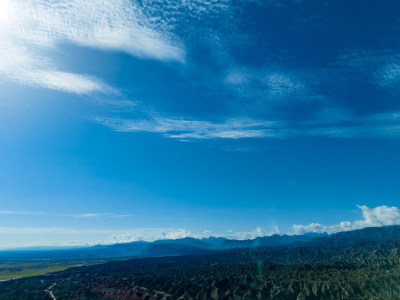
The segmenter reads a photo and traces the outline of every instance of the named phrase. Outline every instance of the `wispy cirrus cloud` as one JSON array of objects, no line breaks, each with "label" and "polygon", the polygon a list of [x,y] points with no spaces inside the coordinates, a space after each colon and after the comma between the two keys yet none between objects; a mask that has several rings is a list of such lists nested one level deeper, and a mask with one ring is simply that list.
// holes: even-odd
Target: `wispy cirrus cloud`
[{"label": "wispy cirrus cloud", "polygon": [[[147,132],[161,134],[166,137],[175,139],[184,140],[234,139],[253,138],[271,138],[285,139],[294,136],[324,136],[340,138],[368,137],[379,138],[396,138],[400,137],[400,112],[395,111],[367,116],[357,116],[346,110],[330,109],[326,111],[316,115],[310,120],[290,121],[273,121],[257,120],[249,118],[235,118],[226,120],[220,123],[202,120],[182,119],[149,114],[146,119],[140,118],[136,118],[124,119],[116,117],[99,117],[93,118],[94,121],[109,127],[116,131],[127,132]],[[326,119],[325,114],[331,115]]]},{"label": "wispy cirrus cloud", "polygon": [[[147,116],[143,119],[103,117],[95,120],[118,131],[136,132],[141,131],[158,133],[170,138],[183,140],[261,138],[284,138],[297,135],[348,137],[366,136],[377,137],[396,137],[400,134],[396,119],[372,115],[365,117],[354,116],[352,120],[333,120],[331,116],[325,115],[324,120],[312,119],[298,121],[292,120],[289,112],[297,102],[316,101],[322,106],[336,106],[334,97],[324,90],[327,86],[334,90],[338,87],[332,82],[349,80],[348,69],[358,70],[366,76],[369,81],[393,93],[397,93],[400,76],[400,57],[393,51],[373,53],[364,50],[343,52],[327,67],[288,67],[282,59],[274,61],[267,58],[260,65],[250,64],[234,54],[241,49],[250,49],[258,33],[252,38],[244,32],[238,33],[231,27],[239,26],[236,21],[220,27],[214,21],[221,17],[225,19],[242,10],[244,4],[234,4],[230,1],[165,1],[95,0],[86,1],[80,0],[51,2],[43,0],[15,1],[3,0],[0,27],[0,79],[15,81],[22,84],[78,94],[103,93],[114,93],[114,89],[98,78],[89,74],[82,74],[61,70],[51,54],[60,50],[65,43],[83,47],[123,52],[135,57],[170,62],[186,63],[189,51],[194,52],[200,35],[202,46],[215,61],[199,62],[190,57],[193,70],[197,74],[203,71],[198,65],[212,65],[218,75],[210,75],[211,80],[200,83],[219,91],[227,89],[237,95],[236,101],[229,98],[229,105],[237,107],[236,114],[222,117],[222,122],[165,116]],[[276,106],[285,105],[279,112],[279,122],[261,119],[275,119]],[[319,110],[311,106],[299,109],[298,117],[309,110]],[[114,101],[114,110],[120,109],[122,102]],[[132,109],[132,102],[126,101],[126,108]],[[242,113],[246,114],[247,120],[236,116]],[[235,38],[224,38],[231,31]],[[210,55],[213,51],[219,54],[214,57]],[[198,26],[200,21],[205,27]]]},{"label": "wispy cirrus cloud", "polygon": [[[78,94],[87,94],[95,92],[107,92],[112,90],[103,82],[92,76],[88,76],[66,72],[57,71],[57,70],[36,68],[27,65],[23,66],[14,65],[15,69],[3,69],[5,75],[6,73],[8,81],[10,79],[22,84],[34,87],[39,87]],[[24,72],[20,70],[24,68]]]},{"label": "wispy cirrus cloud", "polygon": [[325,120],[316,120],[300,124],[301,126],[291,130],[292,134],[300,135],[321,136],[326,136],[344,138],[364,137],[383,138],[400,138],[400,111],[393,111],[385,113],[380,113],[362,117],[353,115],[349,113],[340,114],[334,118]]},{"label": "wispy cirrus cloud", "polygon": [[294,234],[303,234],[311,232],[316,233],[334,233],[342,231],[347,231],[365,228],[368,227],[379,227],[393,225],[400,225],[400,209],[397,207],[379,206],[374,208],[370,208],[364,205],[356,205],[361,211],[363,219],[354,221],[355,222],[344,221],[334,225],[328,225],[328,226],[317,223],[312,223],[308,225],[293,225],[292,229]]},{"label": "wispy cirrus cloud", "polygon": [[71,214],[63,213],[51,212],[29,211],[20,211],[4,210],[0,210],[0,215],[19,215],[40,216],[55,216],[59,217],[80,218],[96,218],[100,217],[111,218],[116,218],[131,217],[135,215],[131,214],[124,214],[102,213],[91,213]]},{"label": "wispy cirrus cloud", "polygon": [[225,82],[228,86],[230,88],[236,92],[243,98],[255,98],[265,102],[276,100],[294,100],[295,98],[300,99],[305,93],[306,87],[299,76],[293,73],[277,69],[265,68],[260,67],[256,68],[252,68],[240,66],[238,66],[229,69],[225,78]]},{"label": "wispy cirrus cloud", "polygon": [[158,133],[162,134],[167,137],[181,140],[190,139],[215,139],[219,138],[226,139],[254,138],[269,137],[281,138],[285,134],[269,129],[274,126],[274,122],[252,120],[243,118],[231,119],[221,123],[217,123],[208,121],[172,118],[157,116],[152,118],[139,120],[114,118],[95,118],[96,121],[104,125],[108,126],[117,131],[132,132],[141,132],[139,131]]},{"label": "wispy cirrus cloud", "polygon": [[1,12],[0,31],[0,76],[4,80],[9,80],[35,87],[39,87],[80,94],[86,94],[96,92],[106,93],[113,91],[109,86],[94,76],[63,71],[57,66],[57,62],[50,58],[54,52],[67,43],[79,46],[125,52],[136,57],[154,59],[164,61],[172,61],[185,62],[185,51],[179,40],[165,27],[161,28],[156,26],[157,22],[145,13],[137,3],[126,0],[111,1],[107,0],[86,1],[80,0],[51,2],[42,0],[19,1],[3,0],[0,7]]},{"label": "wispy cirrus cloud", "polygon": [[392,91],[399,92],[400,76],[400,57],[397,57],[397,59],[386,63],[383,67],[378,70],[377,75],[378,81],[381,86],[385,88],[390,88]]},{"label": "wispy cirrus cloud", "polygon": [[118,51],[122,51],[137,57],[150,58],[168,61],[172,60],[183,61],[185,52],[175,36],[170,32],[157,28],[157,23],[148,16],[142,9],[135,1],[121,0],[112,1],[106,0],[85,1],[79,0],[50,2],[42,0],[32,0],[17,3],[14,8],[18,14],[18,26],[13,32],[23,39],[42,46],[53,46],[65,42],[88,47],[109,49]]},{"label": "wispy cirrus cloud", "polygon": [[355,49],[357,50],[345,51],[340,56],[339,54],[338,61],[332,66],[337,67],[348,68],[354,72],[362,74],[362,78],[367,79],[370,84],[379,86],[388,92],[397,95],[400,91],[399,87],[400,79],[400,56],[397,50],[391,49],[387,49],[377,52],[373,52],[361,49]]},{"label": "wispy cirrus cloud", "polygon": [[136,215],[132,214],[119,214],[115,215],[111,215],[110,218],[122,218],[129,217],[133,217]]}]

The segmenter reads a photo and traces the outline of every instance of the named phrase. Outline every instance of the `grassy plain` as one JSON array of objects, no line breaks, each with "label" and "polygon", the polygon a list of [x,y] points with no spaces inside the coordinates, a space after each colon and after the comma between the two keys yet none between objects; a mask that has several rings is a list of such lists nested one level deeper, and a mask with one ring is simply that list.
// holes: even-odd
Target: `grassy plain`
[{"label": "grassy plain", "polygon": [[[82,260],[77,261],[71,260],[60,261],[48,260],[26,261],[22,260],[16,260],[8,260],[0,262],[0,281],[18,278],[28,277],[42,275],[52,272],[62,271],[71,267],[93,264],[93,262],[86,261]],[[101,261],[97,261],[97,263],[101,263]]]}]

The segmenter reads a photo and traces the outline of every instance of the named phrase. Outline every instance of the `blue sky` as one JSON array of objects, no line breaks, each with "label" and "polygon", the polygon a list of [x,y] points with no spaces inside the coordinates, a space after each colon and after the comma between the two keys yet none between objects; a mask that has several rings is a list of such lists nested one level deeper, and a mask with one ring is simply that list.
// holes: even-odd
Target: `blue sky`
[{"label": "blue sky", "polygon": [[334,232],[369,226],[400,224],[399,196],[400,164],[400,25],[398,20],[400,5],[397,1],[232,1],[228,0],[170,1],[93,0],[53,1],[36,0],[22,1],[2,0],[0,7],[0,248],[40,245],[74,245],[213,235],[235,238],[249,238],[276,233]]}]

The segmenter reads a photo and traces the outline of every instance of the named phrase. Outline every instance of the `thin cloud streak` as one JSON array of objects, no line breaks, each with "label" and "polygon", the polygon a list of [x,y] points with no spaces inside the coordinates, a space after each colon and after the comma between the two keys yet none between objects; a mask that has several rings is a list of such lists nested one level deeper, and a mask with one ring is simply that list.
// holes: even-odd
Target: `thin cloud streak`
[{"label": "thin cloud streak", "polygon": [[108,217],[111,218],[122,218],[129,217],[133,217],[136,215],[132,214],[122,214],[120,215],[113,215]]},{"label": "thin cloud streak", "polygon": [[282,138],[284,135],[269,129],[274,125],[274,122],[252,120],[240,118],[227,120],[223,123],[215,123],[207,121],[203,121],[182,119],[177,119],[162,117],[158,117],[146,120],[134,120],[114,118],[95,118],[94,120],[99,123],[110,127],[116,131],[129,132],[138,132],[142,131],[156,133],[160,133],[167,137],[181,140],[192,139],[218,139],[216,138],[229,139],[254,138],[269,137]]},{"label": "thin cloud streak", "polygon": [[55,213],[49,212],[27,211],[21,211],[1,210],[0,214],[7,215],[20,215],[41,216],[55,216],[59,217],[80,218],[95,218],[100,217],[117,218],[130,217],[135,216],[132,214],[127,214],[121,215],[123,214],[101,213],[91,213],[75,214]]},{"label": "thin cloud streak", "polygon": [[318,123],[311,126],[305,129],[293,129],[293,134],[304,134],[314,136],[325,136],[345,138],[365,137],[382,138],[400,138],[400,111],[393,111],[390,112],[372,115],[364,117],[359,117],[348,115],[344,115],[341,122],[339,118],[330,123],[320,124],[323,126],[318,126]]},{"label": "thin cloud streak", "polygon": [[97,117],[92,119],[96,122],[111,128],[116,131],[125,132],[145,132],[158,133],[168,138],[183,140],[232,139],[253,138],[265,138],[284,139],[293,136],[325,136],[341,138],[368,137],[379,138],[396,138],[400,137],[400,112],[396,111],[364,117],[358,117],[351,114],[340,111],[330,120],[318,117],[312,120],[292,122],[255,120],[247,118],[233,118],[220,123],[201,120],[194,120],[171,118],[158,116],[154,117],[149,116],[147,119],[129,119]]}]

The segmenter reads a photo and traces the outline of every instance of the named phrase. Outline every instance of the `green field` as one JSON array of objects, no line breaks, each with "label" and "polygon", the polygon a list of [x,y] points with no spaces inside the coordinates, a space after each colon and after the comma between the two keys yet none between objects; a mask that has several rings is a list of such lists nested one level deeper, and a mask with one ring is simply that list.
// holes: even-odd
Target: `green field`
[{"label": "green field", "polygon": [[[83,261],[61,261],[46,260],[42,260],[30,262],[10,260],[0,263],[0,280],[7,280],[17,278],[29,277],[34,276],[46,274],[52,272],[61,271],[67,269],[71,267],[93,264],[93,262]],[[100,263],[103,261],[98,261],[95,263]]]}]

